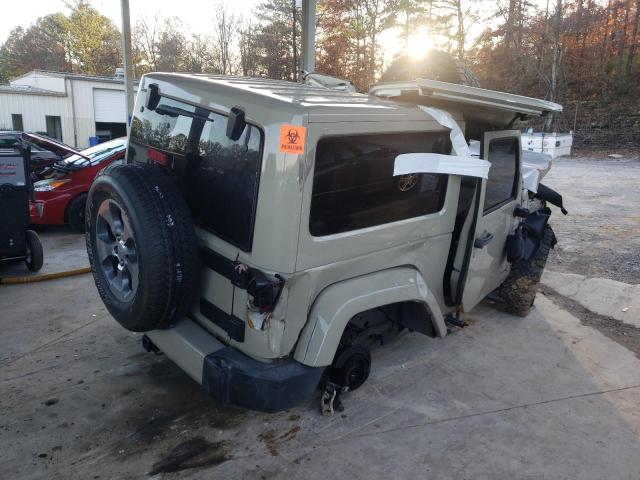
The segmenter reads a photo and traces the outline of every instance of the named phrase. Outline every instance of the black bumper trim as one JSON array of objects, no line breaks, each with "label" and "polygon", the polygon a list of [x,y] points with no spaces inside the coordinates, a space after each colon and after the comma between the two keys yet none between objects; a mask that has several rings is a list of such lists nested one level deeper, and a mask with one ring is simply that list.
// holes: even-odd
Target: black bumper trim
[{"label": "black bumper trim", "polygon": [[237,269],[238,263],[225,257],[222,255],[206,247],[201,247],[201,256],[204,264],[209,268],[226,278],[230,280],[232,284],[239,288],[246,290],[246,274]]},{"label": "black bumper trim", "polygon": [[291,359],[273,363],[262,363],[247,356],[232,347],[226,347],[209,355],[204,358],[202,386],[220,404],[229,404],[260,411],[272,413],[288,409],[310,398],[319,384],[324,367],[309,367]]},{"label": "black bumper trim", "polygon": [[228,334],[230,338],[238,342],[244,342],[245,338],[245,322],[233,315],[230,315],[226,313],[207,300],[201,297],[200,300],[200,313],[222,329]]}]

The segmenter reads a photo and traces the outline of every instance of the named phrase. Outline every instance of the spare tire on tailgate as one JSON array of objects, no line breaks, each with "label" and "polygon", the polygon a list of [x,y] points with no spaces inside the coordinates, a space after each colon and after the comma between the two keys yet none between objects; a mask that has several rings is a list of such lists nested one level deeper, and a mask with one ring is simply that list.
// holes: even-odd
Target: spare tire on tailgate
[{"label": "spare tire on tailgate", "polygon": [[105,305],[113,317],[128,330],[140,332],[167,327],[185,315],[192,303],[198,271],[197,264],[197,241],[189,210],[178,188],[160,167],[150,165],[112,164],[97,176],[89,192],[86,205],[86,241],[88,254],[96,286]]}]

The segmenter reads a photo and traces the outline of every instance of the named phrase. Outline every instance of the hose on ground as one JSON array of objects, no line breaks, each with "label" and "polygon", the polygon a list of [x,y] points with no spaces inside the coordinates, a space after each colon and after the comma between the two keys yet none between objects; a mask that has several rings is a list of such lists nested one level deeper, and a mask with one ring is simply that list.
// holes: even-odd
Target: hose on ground
[{"label": "hose on ground", "polygon": [[0,284],[21,284],[37,282],[63,278],[92,272],[90,267],[84,267],[82,268],[74,269],[66,271],[38,275],[26,276],[0,277]]}]

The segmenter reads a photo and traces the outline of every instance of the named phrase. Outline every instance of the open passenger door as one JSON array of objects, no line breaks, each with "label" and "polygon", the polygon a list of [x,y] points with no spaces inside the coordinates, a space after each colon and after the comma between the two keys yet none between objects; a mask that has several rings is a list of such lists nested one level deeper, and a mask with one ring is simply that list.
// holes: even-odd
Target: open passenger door
[{"label": "open passenger door", "polygon": [[[450,306],[461,306],[468,312],[506,279],[510,269],[506,256],[507,237],[515,231],[520,220],[513,215],[523,196],[520,131],[510,130],[515,120],[562,112],[562,106],[549,101],[485,89],[419,78],[413,81],[379,83],[370,87],[369,93],[378,97],[414,103],[452,132],[452,144],[458,155],[467,148],[468,138],[481,140],[480,157],[491,164],[487,178],[465,173],[459,168],[441,172],[458,174],[462,176],[458,215],[454,229],[451,248],[443,282],[446,303]],[[467,130],[466,134],[461,133],[458,124],[443,123],[437,114],[440,109],[447,112],[454,111],[461,115]],[[408,169],[397,168],[410,162],[404,161],[396,164],[396,174],[407,173]],[[430,166],[423,163],[420,172],[438,172]],[[451,164],[460,160],[453,156]]]},{"label": "open passenger door", "polygon": [[515,209],[522,201],[523,190],[521,176],[521,154],[520,133],[516,130],[485,132],[481,148],[482,158],[491,163],[488,179],[481,182],[480,194],[476,197],[480,203],[476,207],[475,225],[472,225],[473,245],[471,252],[466,252],[469,256],[462,296],[462,305],[465,311],[469,311],[502,283],[509,274],[510,266],[506,257],[506,247],[507,237],[514,232],[519,222],[518,218],[514,216]]}]

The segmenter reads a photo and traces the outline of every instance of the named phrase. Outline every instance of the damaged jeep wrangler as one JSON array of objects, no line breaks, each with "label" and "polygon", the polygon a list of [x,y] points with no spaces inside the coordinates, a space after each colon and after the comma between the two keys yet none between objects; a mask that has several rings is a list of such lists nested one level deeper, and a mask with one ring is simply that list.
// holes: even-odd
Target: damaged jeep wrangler
[{"label": "damaged jeep wrangler", "polygon": [[143,342],[148,351],[162,351],[219,402],[269,412],[287,409],[310,398],[320,385],[325,409],[330,412],[339,392],[358,389],[370,375],[372,346],[405,328],[432,337],[445,337],[449,318],[452,322],[489,296],[507,311],[524,317],[532,306],[547,256],[555,241],[547,202],[563,207],[561,196],[539,183],[551,162],[523,158],[519,131],[512,129],[515,120],[562,111],[560,105],[540,100],[432,80],[379,83],[366,95],[281,81],[155,72],[142,77],[131,124],[126,163],[110,165],[96,178],[86,202],[87,248],[97,289],[109,312],[125,329],[145,333]]}]

